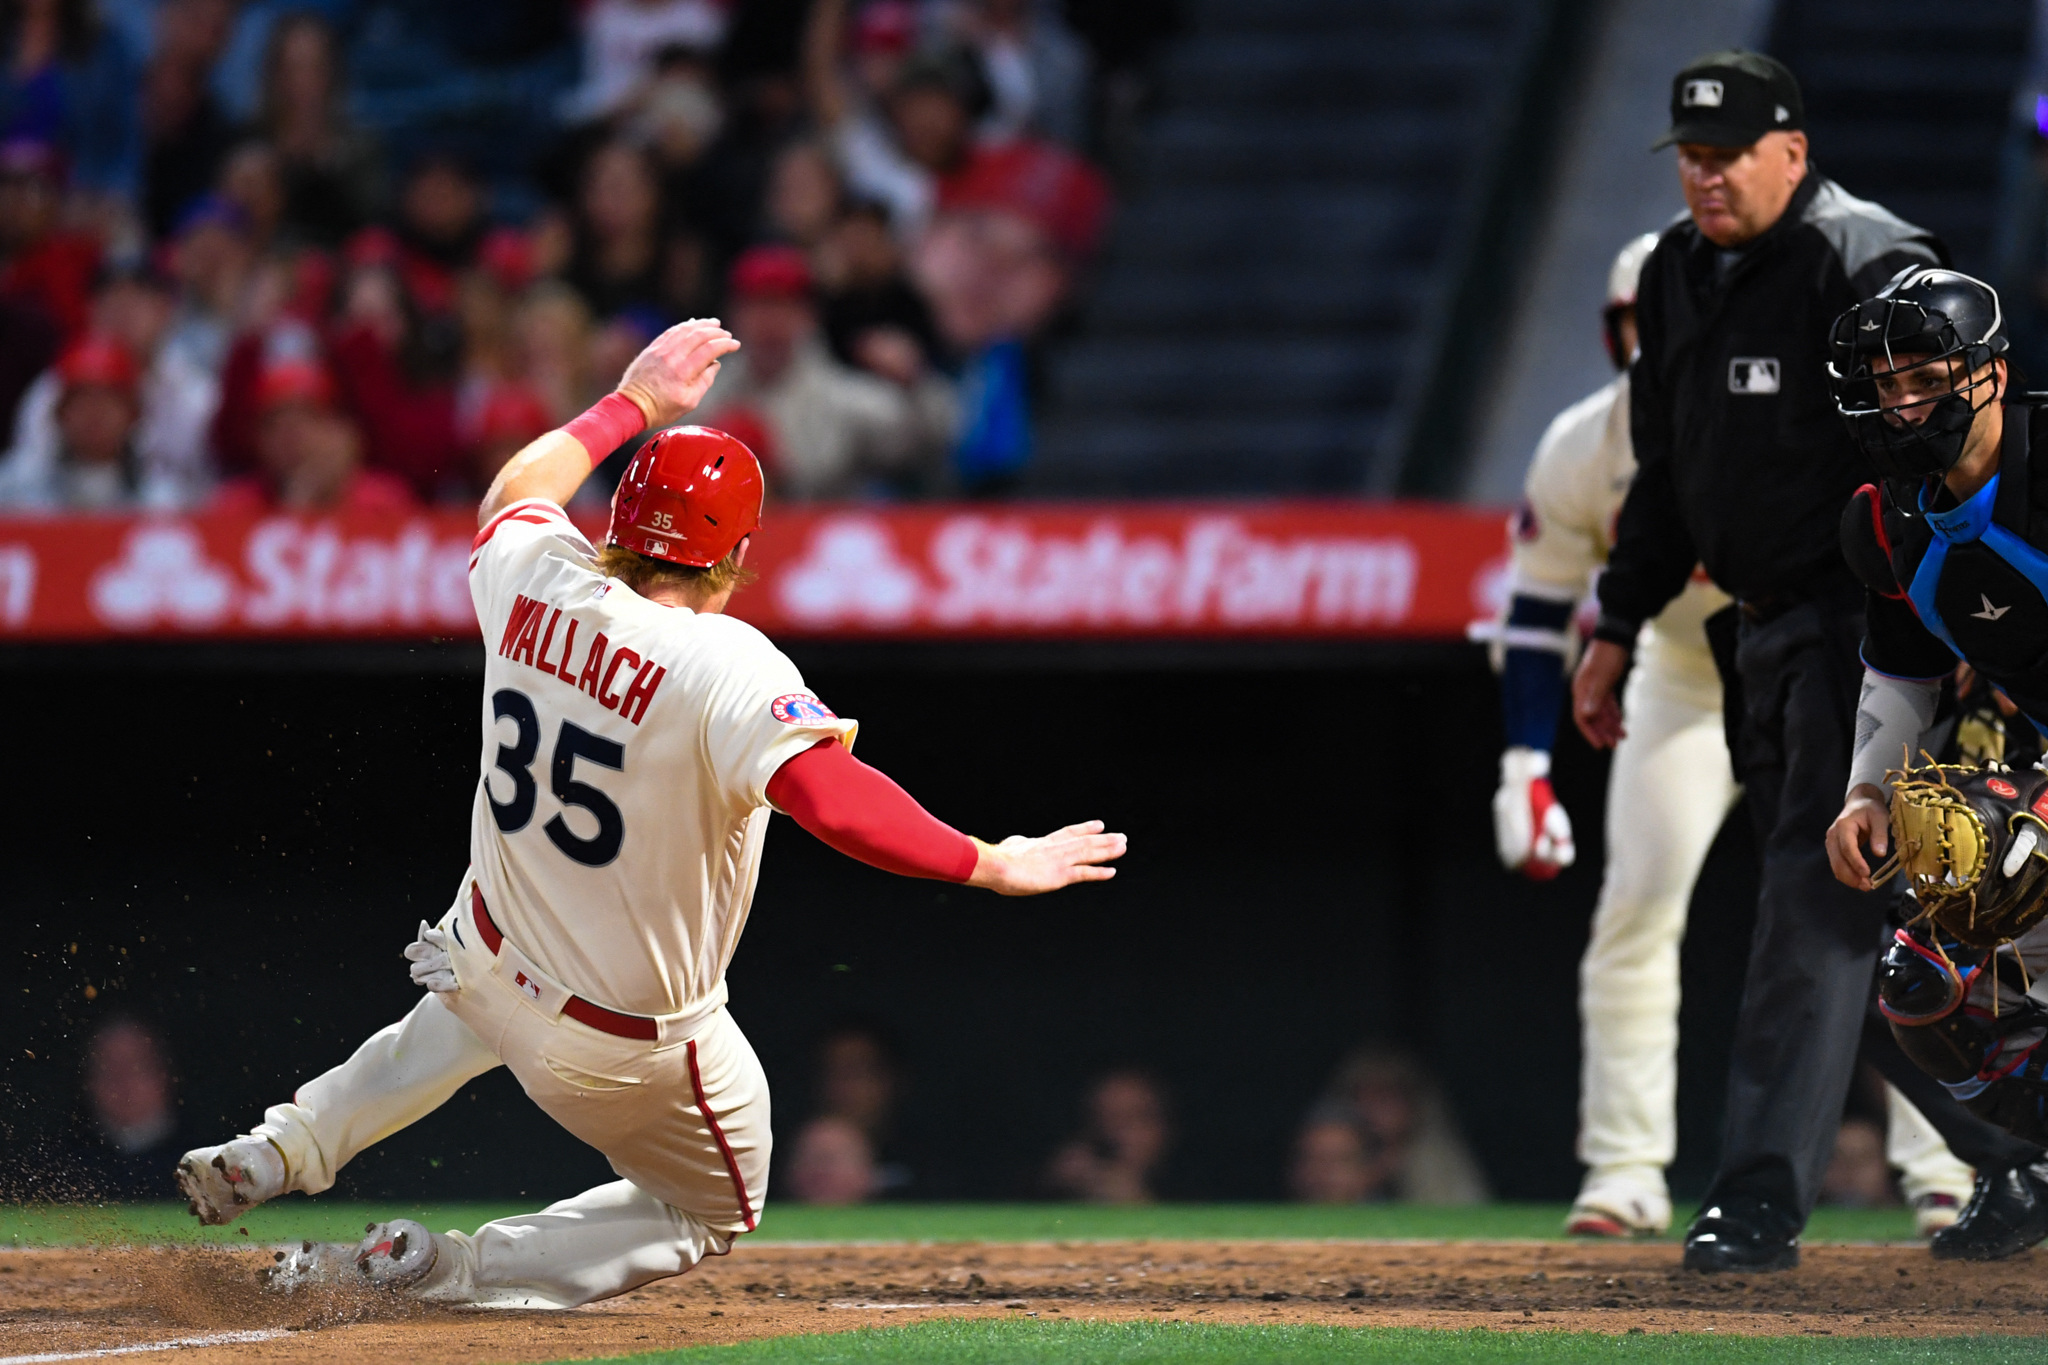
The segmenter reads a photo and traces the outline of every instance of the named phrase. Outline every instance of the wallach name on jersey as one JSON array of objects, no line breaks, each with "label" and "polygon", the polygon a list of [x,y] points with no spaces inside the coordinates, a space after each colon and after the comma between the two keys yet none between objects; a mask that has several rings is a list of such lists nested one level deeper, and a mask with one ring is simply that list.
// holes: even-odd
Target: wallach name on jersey
[{"label": "wallach name on jersey", "polygon": [[[564,615],[563,610],[522,594],[515,597],[498,654],[532,667],[590,695],[637,726],[666,674],[666,669],[641,658],[637,652],[627,647],[611,648],[604,632],[595,633],[579,668],[573,661],[579,622],[569,616],[559,657],[552,656],[553,642]],[[621,670],[632,670],[632,679],[622,695],[614,689]]]}]

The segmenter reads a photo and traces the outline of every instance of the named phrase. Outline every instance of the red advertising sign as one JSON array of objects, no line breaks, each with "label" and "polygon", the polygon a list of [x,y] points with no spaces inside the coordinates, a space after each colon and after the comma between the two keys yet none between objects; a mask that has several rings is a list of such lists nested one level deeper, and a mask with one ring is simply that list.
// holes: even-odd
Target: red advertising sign
[{"label": "red advertising sign", "polygon": [[[775,508],[749,554],[761,580],[737,596],[732,611],[777,638],[845,639],[1243,637],[1450,639],[1496,608],[1506,565],[1499,512],[1441,505],[1306,501],[1233,504],[1121,503]],[[465,570],[475,522],[467,512],[435,512],[397,521],[372,517],[77,517],[0,520],[0,641],[138,638],[420,638],[476,635]]]}]

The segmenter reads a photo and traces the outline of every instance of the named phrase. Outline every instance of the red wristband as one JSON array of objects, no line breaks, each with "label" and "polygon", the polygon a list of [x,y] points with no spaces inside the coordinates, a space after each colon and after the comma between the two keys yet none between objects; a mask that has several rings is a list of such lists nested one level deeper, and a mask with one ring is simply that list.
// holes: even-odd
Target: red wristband
[{"label": "red wristband", "polygon": [[582,444],[594,468],[617,448],[646,427],[646,418],[634,400],[616,392],[605,397],[561,429]]}]

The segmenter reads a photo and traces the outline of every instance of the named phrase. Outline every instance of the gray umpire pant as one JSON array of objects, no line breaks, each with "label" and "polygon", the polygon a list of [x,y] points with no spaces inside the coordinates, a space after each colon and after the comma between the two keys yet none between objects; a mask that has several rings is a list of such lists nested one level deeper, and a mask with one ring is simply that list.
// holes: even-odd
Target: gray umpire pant
[{"label": "gray umpire pant", "polygon": [[1979,1119],[1913,1070],[1884,1030],[1865,1031],[1878,955],[1888,934],[1889,891],[1855,892],[1832,877],[1824,837],[1844,799],[1861,678],[1862,590],[1850,582],[1823,596],[1767,614],[1745,611],[1733,645],[1732,749],[1757,831],[1762,867],[1757,915],[1731,1059],[1723,1150],[1706,1206],[1734,1193],[1765,1199],[1803,1221],[1814,1204],[1832,1153],[1860,1047],[1884,1073],[1916,1082],[1904,1090],[1961,1159],[1980,1168],[2004,1169],[2038,1159],[2042,1151]]}]

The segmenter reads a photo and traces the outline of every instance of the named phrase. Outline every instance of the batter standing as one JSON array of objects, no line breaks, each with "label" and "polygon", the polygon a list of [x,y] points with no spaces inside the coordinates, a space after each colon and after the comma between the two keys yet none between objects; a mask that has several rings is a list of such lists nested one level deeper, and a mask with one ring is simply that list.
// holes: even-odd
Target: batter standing
[{"label": "batter standing", "polygon": [[[1095,822],[990,846],[945,826],[849,751],[857,729],[808,692],[796,668],[754,628],[723,615],[761,514],[761,470],[748,448],[724,433],[672,425],[698,405],[736,342],[714,321],[690,321],[663,333],[635,360],[613,396],[515,456],[484,499],[470,580],[487,647],[481,774],[473,812],[470,867],[447,913],[405,952],[427,997],[338,1067],[310,1081],[246,1137],[186,1154],[177,1178],[201,1221],[218,1224],[286,1191],[322,1192],[355,1154],[435,1109],[468,1080],[502,1063],[549,1116],[606,1155],[620,1179],[531,1214],[437,1235],[406,1219],[373,1225],[360,1246],[305,1246],[272,1268],[273,1286],[349,1279],[447,1303],[573,1307],[686,1271],[758,1224],[770,1158],[769,1094],[760,1064],[726,1007],[725,973],[747,919],[771,805],[841,851],[887,870],[1028,895],[1109,876],[1126,840]],[[664,427],[638,451],[619,487],[604,551],[598,551],[561,510],[602,456],[647,426]]]}]

